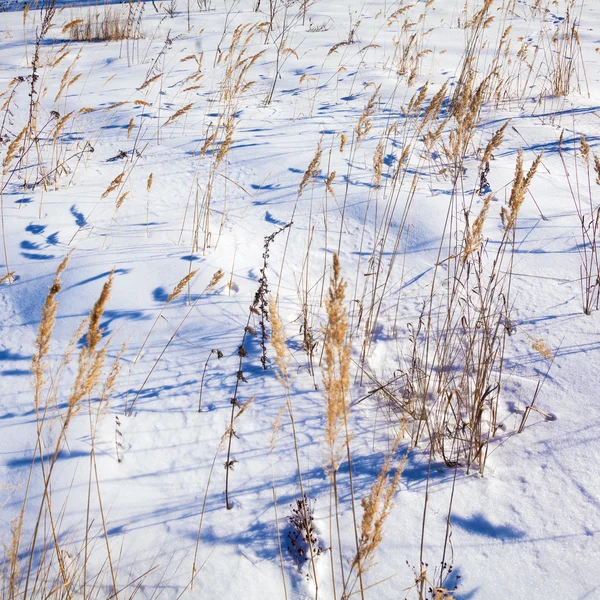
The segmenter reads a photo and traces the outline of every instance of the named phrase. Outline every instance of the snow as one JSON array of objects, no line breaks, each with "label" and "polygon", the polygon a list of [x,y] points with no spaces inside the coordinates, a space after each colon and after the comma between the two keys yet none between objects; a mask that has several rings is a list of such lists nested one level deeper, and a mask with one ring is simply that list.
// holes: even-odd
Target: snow
[{"label": "snow", "polygon": [[[444,83],[457,81],[468,34],[461,0],[417,2],[393,24],[387,19],[403,2],[310,1],[305,22],[298,2],[289,2],[285,32],[283,1],[269,43],[257,29],[244,55],[261,53],[244,80],[255,83],[230,106],[235,127],[231,149],[214,176],[207,238],[194,242],[195,225],[218,148],[201,156],[201,148],[225,107],[219,92],[227,61],[217,63],[217,46],[227,52],[235,26],[268,22],[268,2],[256,13],[253,1],[213,0],[209,11],[192,5],[189,30],[186,7],[180,1],[173,19],[166,14],[167,4],[140,4],[143,38],[126,42],[69,42],[60,29],[84,10],[62,2],[41,48],[39,128],[51,120],[52,109],[63,115],[89,106],[94,112],[74,113],[60,136],[60,155],[72,158],[56,182],[25,189],[16,172],[2,194],[7,268],[17,277],[0,285],[0,537],[9,547],[11,522],[20,509],[37,438],[30,365],[42,307],[57,266],[69,250],[50,356],[53,378],[67,344],[114,269],[114,284],[102,321],[111,361],[126,342],[118,383],[98,425],[94,443],[105,528],[100,523],[97,489],[93,484],[90,569],[105,569],[106,534],[122,586],[154,567],[137,592],[140,597],[285,598],[277,538],[281,535],[288,597],[315,598],[314,578],[306,564],[300,570],[288,549],[289,514],[301,496],[293,435],[269,345],[267,371],[261,368],[260,338],[247,334],[238,400],[252,403],[235,424],[230,477],[232,510],[225,508],[225,443],[244,330],[261,275],[265,237],[293,222],[271,242],[266,274],[288,336],[299,460],[324,552],[317,559],[318,598],[334,598],[329,549],[330,488],[324,451],[325,404],[319,359],[333,252],[339,249],[353,343],[351,430],[355,497],[367,495],[388,454],[399,422],[381,394],[368,395],[378,384],[359,373],[364,322],[358,327],[358,306],[365,290],[370,290],[369,259],[375,248],[385,268],[394,261],[365,368],[379,383],[391,380],[411,360],[410,332],[430,291],[451,196],[449,178],[439,174],[445,159],[427,153],[412,121],[403,114],[411,98],[428,82],[427,104]],[[500,207],[508,203],[518,150],[523,148],[525,169],[544,152],[518,220],[511,297],[515,333],[508,338],[501,408],[503,427],[491,442],[484,476],[431,459],[427,441],[412,449],[406,436],[397,455],[408,457],[373,569],[365,575],[366,598],[418,597],[414,584],[420,568],[424,503],[428,497],[422,551],[431,579],[442,561],[451,498],[451,536],[444,560],[454,568],[445,584],[456,599],[600,598],[597,564],[600,557],[600,407],[597,401],[599,312],[583,315],[580,286],[581,230],[570,189],[575,186],[587,204],[587,175],[579,151],[581,133],[597,151],[600,79],[597,52],[600,7],[589,1],[575,4],[581,48],[570,94],[554,98],[547,87],[554,60],[549,41],[567,12],[563,3],[496,2],[477,67],[481,75],[491,64],[502,32],[511,24],[511,63],[504,72],[517,74],[510,98],[484,104],[466,162],[464,195],[468,203],[477,184],[478,152],[507,119],[512,119],[490,165],[489,184],[494,197],[483,231],[490,249],[501,239]],[[52,478],[53,510],[60,515],[60,545],[80,549],[85,529],[92,442],[86,402],[71,424]],[[0,15],[0,93],[17,77],[28,77],[42,11],[13,4]],[[26,122],[29,108],[28,82],[19,83],[2,128],[1,158]],[[340,467],[340,514],[346,569],[355,551],[347,462]],[[413,82],[395,72],[394,38],[404,47],[412,32],[420,34],[423,53]],[[394,169],[406,145],[414,146],[392,215],[386,214]],[[25,540],[32,531],[43,491],[38,459],[25,515]],[[316,346],[314,377],[303,347],[302,304],[306,298]],[[381,189],[372,186],[374,152],[383,133],[396,122],[397,130],[387,136]],[[370,132],[358,145],[352,130],[379,85]],[[320,143],[323,152],[319,172],[297,198],[300,182]],[[523,38],[530,41],[531,81],[515,56]],[[169,294],[185,274],[198,269],[188,289],[165,306]],[[61,422],[53,416],[44,435],[49,456]],[[515,433],[540,381],[544,381],[522,434]],[[70,76],[82,75],[55,101],[64,73],[72,65]],[[531,348],[540,338],[552,349],[553,363]],[[123,188],[101,197],[121,172],[127,174]],[[279,78],[276,73],[276,45],[285,38]],[[212,349],[203,388],[201,413],[198,404],[202,374]],[[328,54],[356,26],[354,40]],[[482,198],[475,194],[470,221],[480,212]],[[165,127],[170,116],[193,102],[193,107]],[[202,52],[202,79],[186,81],[196,70]],[[272,449],[274,424],[283,410],[282,424]],[[67,390],[58,395],[58,413],[64,414]],[[388,217],[392,225],[382,248],[381,233]],[[324,186],[333,170],[335,198]],[[600,193],[592,168],[592,203]],[[215,287],[208,285],[219,268],[225,274]],[[75,361],[66,367],[65,383],[75,375]],[[407,14],[413,20],[408,33],[400,31]],[[64,46],[70,53],[52,69]],[[346,149],[340,153],[340,134],[348,136]],[[194,561],[200,570],[189,589]],[[276,77],[272,103],[264,103]],[[470,15],[483,3],[467,2]],[[249,322],[260,333],[258,316]],[[117,210],[117,197],[129,191]],[[414,198],[407,202],[416,175]]]}]

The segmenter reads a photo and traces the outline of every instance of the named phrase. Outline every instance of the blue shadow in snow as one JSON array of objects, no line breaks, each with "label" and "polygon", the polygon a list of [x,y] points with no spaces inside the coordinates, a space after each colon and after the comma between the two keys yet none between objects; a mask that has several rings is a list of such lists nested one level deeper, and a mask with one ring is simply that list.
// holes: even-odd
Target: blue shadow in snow
[{"label": "blue shadow in snow", "polygon": [[36,235],[42,234],[46,228],[46,225],[42,225],[30,224],[25,229],[26,232]]},{"label": "blue shadow in snow", "polygon": [[112,536],[119,535],[125,533],[126,526],[127,525],[124,524],[120,525],[116,525],[112,527],[107,529],[107,532],[108,536]]},{"label": "blue shadow in snow", "polygon": [[[6,462],[6,466],[13,468],[27,467],[31,465],[32,461],[31,455],[26,457],[8,459]],[[85,457],[89,456],[89,452],[79,451],[70,451],[62,450],[58,456],[58,460]],[[49,453],[44,456],[44,462],[48,461],[52,459],[53,454]],[[38,454],[33,461],[36,465],[40,463],[40,458]]]},{"label": "blue shadow in snow", "polygon": [[17,361],[25,360],[27,361],[31,360],[31,356],[27,356],[19,354],[13,353],[9,350],[0,350],[0,361],[6,361],[10,360]]},{"label": "blue shadow in snow", "polygon": [[75,219],[75,222],[78,227],[83,227],[88,224],[83,213],[82,213],[78,211],[76,205],[72,205],[70,209],[71,214],[72,214]]},{"label": "blue shadow in snow", "polygon": [[462,517],[454,515],[451,519],[453,524],[457,525],[465,531],[495,539],[502,540],[514,540],[523,538],[526,533],[510,525],[495,525],[488,520],[482,513],[477,513],[470,517]]},{"label": "blue shadow in snow", "polygon": [[31,375],[31,370],[27,369],[10,369],[8,370],[0,371],[0,375],[3,376],[27,376]]},{"label": "blue shadow in snow", "polygon": [[279,184],[267,184],[261,185],[255,184],[251,184],[251,188],[255,190],[274,190],[279,188]]},{"label": "blue shadow in snow", "polygon": [[409,489],[419,484],[425,483],[429,477],[430,481],[438,481],[453,477],[454,471],[443,464],[445,463],[432,463],[430,467],[427,461],[415,459],[414,454],[409,454],[407,462],[402,472],[402,478]]},{"label": "blue shadow in snow", "polygon": [[31,242],[27,240],[23,240],[20,244],[20,247],[24,250],[40,250],[41,248],[40,244],[38,244]]},{"label": "blue shadow in snow", "polygon": [[167,300],[169,295],[167,291],[164,287],[160,286],[156,288],[155,288],[152,293],[153,300],[156,302],[165,303]]},{"label": "blue shadow in snow", "polygon": [[[110,271],[107,271],[86,279],[72,285],[66,289],[72,289],[95,281],[101,279],[106,278],[110,275]],[[120,269],[115,269],[114,274],[127,274],[132,270],[130,269],[118,268]]]},{"label": "blue shadow in snow", "polygon": [[[137,311],[133,310],[129,311],[107,310],[102,314],[106,318],[99,324],[103,339],[112,334],[110,327],[115,320],[120,319],[132,320],[134,321],[147,319],[147,318],[142,311]],[[78,346],[82,347],[87,345],[87,332],[78,341]]]},{"label": "blue shadow in snow", "polygon": [[267,211],[265,215],[265,221],[267,222],[275,225],[282,226],[286,225],[286,223],[282,221],[277,219],[268,211]]},{"label": "blue shadow in snow", "polygon": [[29,252],[22,252],[21,255],[25,258],[32,260],[50,260],[55,258],[54,255],[44,254],[33,254]]}]

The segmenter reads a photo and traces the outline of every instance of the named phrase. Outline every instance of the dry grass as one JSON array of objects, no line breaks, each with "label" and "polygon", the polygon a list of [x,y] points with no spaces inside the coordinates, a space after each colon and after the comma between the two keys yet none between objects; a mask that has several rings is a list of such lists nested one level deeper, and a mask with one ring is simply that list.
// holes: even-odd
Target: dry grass
[{"label": "dry grass", "polygon": [[338,470],[340,462],[343,458],[346,442],[344,431],[347,421],[347,416],[349,408],[350,374],[350,347],[346,342],[348,322],[344,301],[346,284],[341,277],[341,269],[338,256],[334,253],[333,268],[333,273],[326,303],[327,321],[324,332],[324,359],[323,382],[326,400],[326,425],[325,436],[327,451],[327,465],[332,473]]},{"label": "dry grass", "polygon": [[[359,24],[351,14],[347,40],[331,40],[322,66],[337,59],[335,93],[345,71],[356,68],[354,80],[364,82],[353,126],[329,139],[320,130],[312,159],[293,185],[291,217],[275,296],[267,309],[269,245],[266,237],[258,288],[250,307],[237,351],[229,418],[210,471],[198,533],[199,541],[213,466],[225,452],[225,509],[233,508],[236,425],[253,400],[242,398],[248,370],[250,338],[257,336],[263,369],[270,367],[267,346],[269,319],[274,362],[284,398],[273,427],[271,461],[277,461],[277,434],[288,426],[293,437],[300,523],[311,538],[312,509],[293,391],[292,367],[306,371],[323,393],[323,431],[319,431],[329,483],[328,557],[335,597],[366,596],[365,578],[373,568],[398,487],[404,462],[396,463],[401,441],[458,471],[484,473],[490,448],[498,434],[508,338],[514,333],[512,277],[520,218],[543,157],[519,149],[508,201],[498,212],[488,177],[494,182],[494,161],[509,132],[509,120],[491,130],[484,119],[489,108],[584,92],[585,73],[573,0],[567,0],[565,18],[555,31],[546,21],[539,1],[529,10],[540,23],[540,44],[515,39],[508,22],[514,17],[515,1],[467,3],[459,19],[466,41],[455,84],[426,82],[430,1],[381,13],[381,27],[396,30],[392,53],[376,65],[397,83],[393,96],[385,97],[389,87],[362,76],[376,44],[358,41]],[[21,176],[23,189],[56,189],[64,175],[72,175],[92,144],[80,145],[71,155],[69,135],[88,118],[124,119],[122,163],[103,180],[100,202],[112,196],[111,209],[126,211],[136,200],[138,185],[145,194],[147,224],[153,173],[137,180],[137,164],[147,147],[198,127],[197,159],[178,242],[187,243],[192,254],[214,255],[229,217],[228,184],[252,197],[230,174],[243,109],[281,102],[278,82],[302,52],[293,45],[292,33],[305,16],[309,4],[269,1],[263,21],[232,26],[233,8],[229,7],[212,69],[201,52],[172,57],[173,38],[169,35],[133,94],[102,109],[70,106],[85,80],[78,55],[65,46],[44,63],[42,52],[55,15],[51,4],[42,15],[27,79],[11,82],[1,111],[10,116],[19,98],[19,82],[27,91],[27,120],[11,127],[3,157],[0,196]],[[65,508],[52,506],[52,470],[74,419],[93,408],[88,401],[95,393],[105,410],[115,389],[122,351],[110,366],[100,324],[112,289],[112,273],[88,317],[75,334],[87,338],[76,359],[76,343],[68,345],[56,370],[50,360],[62,276],[69,256],[59,266],[44,304],[32,360],[38,438],[35,452],[44,468],[41,474],[32,467],[30,477],[41,477],[44,490],[33,528],[26,523],[28,488],[6,552],[9,567],[2,594],[8,598],[54,596],[65,598],[111,595],[119,588],[118,560],[113,563],[104,515],[88,516],[82,539],[104,540],[106,559],[103,573],[86,573],[88,549],[71,551],[79,559],[68,562],[58,517]],[[584,137],[580,141],[579,166],[567,168],[561,136],[558,147],[581,226],[581,293],[584,314],[597,309],[600,301],[600,208],[593,202],[592,179],[600,184],[600,161]],[[436,261],[432,263],[420,311],[402,304],[413,210],[425,187],[442,186],[449,198]],[[392,435],[381,469],[362,500],[355,496],[353,464],[353,395],[365,381],[375,384],[374,396],[384,407]],[[62,35],[74,42],[141,40],[143,5],[130,3],[129,7],[88,8],[62,27]],[[308,221],[296,305],[305,355],[291,352],[278,310],[281,283],[290,271],[289,245],[298,205]],[[452,598],[444,585],[445,566],[433,577],[423,557],[427,500],[423,515],[422,545],[415,587],[419,598]],[[381,382],[369,363],[380,332],[397,341],[402,357],[383,366],[394,376]],[[188,290],[198,272],[189,268],[161,307],[132,364],[142,364],[147,344],[165,310]],[[313,116],[317,95],[330,84],[317,77],[301,76],[302,94],[313,97],[308,119]],[[192,305],[148,372],[127,410],[129,415],[162,357],[196,303]],[[50,421],[61,423],[51,459],[41,453],[41,439]],[[222,350],[203,348],[198,411],[202,409],[204,381],[212,356],[223,357]],[[531,349],[550,364],[556,360],[550,341],[531,336]],[[319,596],[320,558],[309,542],[310,575]],[[280,531],[276,524],[284,593],[288,592]],[[74,381],[61,380],[65,364],[77,360]],[[100,499],[92,445],[89,479]],[[201,111],[203,89],[213,84],[214,100]],[[14,280],[3,234],[6,271],[0,284]],[[273,502],[277,522],[279,489],[272,469]],[[55,68],[56,88],[45,98],[46,81]],[[200,295],[213,291],[224,273],[218,271]],[[170,63],[185,71],[171,88]],[[342,264],[354,270],[350,287],[342,276]],[[177,98],[173,105],[161,105],[166,88]],[[357,204],[351,192],[354,183],[366,190]],[[120,462],[120,428],[117,420],[114,445]],[[488,31],[498,20],[502,23],[494,40]],[[412,323],[407,335],[399,326],[404,317]],[[135,50],[127,46],[128,64],[134,60]],[[534,407],[537,390],[520,427]],[[195,556],[190,585],[198,574]],[[446,565],[447,530],[442,561]],[[89,534],[94,518],[99,530]],[[91,423],[102,417],[98,408]]]},{"label": "dry grass", "polygon": [[[122,350],[107,371],[105,367],[109,343],[103,344],[100,323],[110,295],[112,279],[110,275],[88,317],[81,323],[57,364],[50,364],[50,347],[56,323],[57,297],[61,289],[60,277],[68,265],[68,254],[58,267],[43,307],[32,363],[34,378],[34,399],[37,433],[34,456],[22,498],[22,508],[12,523],[12,538],[6,556],[2,581],[2,596],[8,599],[54,597],[67,600],[75,597],[94,598],[116,592],[121,578],[117,565],[113,560],[101,501],[94,447],[96,425],[102,417],[115,387]],[[91,448],[88,504],[82,530],[74,538],[84,541],[79,545],[69,541],[75,532],[62,531],[62,516],[69,503],[69,493],[61,506],[56,506],[53,494],[54,471],[62,449],[66,446],[71,423],[79,412],[89,413]],[[105,550],[105,566],[95,572],[88,562],[88,546],[92,543]],[[78,341],[85,329],[85,343],[79,352],[74,378],[67,382],[65,368],[70,362]],[[89,503],[92,492],[98,497],[99,511],[97,515]],[[41,486],[42,492],[39,498],[30,493],[34,484]],[[95,405],[90,401],[95,393],[101,401]],[[54,423],[59,423],[59,429],[50,435]],[[32,520],[25,520],[25,514],[38,515]],[[53,440],[50,451],[45,447],[48,439]],[[54,373],[51,380],[46,375],[51,369]]]},{"label": "dry grass", "polygon": [[[343,599],[357,593],[364,598],[366,588],[362,577],[373,567],[375,554],[383,539],[384,525],[392,510],[393,500],[399,485],[403,462],[391,472],[400,438],[394,444],[368,494],[362,500],[362,521],[358,522],[358,511],[355,504],[352,468],[350,421],[350,346],[347,341],[348,320],[345,296],[346,284],[342,278],[339,257],[334,253],[331,279],[325,304],[327,317],[323,333],[323,383],[325,402],[324,447],[326,468],[330,479],[329,537],[329,557],[331,565],[331,584],[334,590],[340,589]],[[298,503],[297,513],[302,517],[302,531],[312,532],[312,516],[309,512],[303,481],[299,448],[291,396],[290,356],[286,343],[286,335],[277,311],[275,300],[271,298],[270,309],[272,327],[271,343],[275,351],[275,363],[278,370],[277,377],[285,391],[287,410],[292,428],[301,496],[305,500]],[[343,461],[347,463],[353,523],[351,535],[343,531],[340,526],[339,470]],[[306,544],[310,555],[311,569],[317,596],[319,588],[315,560],[322,550],[316,537],[309,533],[310,542]],[[343,553],[343,546],[351,544],[353,557],[347,566]],[[280,413],[275,423],[273,441],[282,425]],[[273,479],[274,503],[277,512],[277,490]],[[275,441],[271,442],[271,452],[275,451]],[[285,587],[285,574],[282,567],[282,575]],[[282,558],[281,543],[279,539],[280,554]]]},{"label": "dry grass", "polygon": [[129,39],[138,39],[143,37],[140,27],[136,27],[137,19],[132,18],[131,12],[126,12],[121,8],[105,6],[101,9],[92,8],[85,10],[79,18],[74,18],[63,26],[62,33],[67,35],[71,41],[82,42],[119,41]]},{"label": "dry grass", "polygon": [[385,523],[393,508],[394,498],[399,486],[401,476],[405,463],[405,459],[395,468],[391,476],[393,460],[399,443],[393,446],[391,453],[386,457],[379,475],[371,486],[369,494],[361,500],[363,512],[360,528],[360,536],[358,550],[350,566],[359,574],[364,576],[374,565],[375,556],[377,549],[383,540],[383,534]]}]

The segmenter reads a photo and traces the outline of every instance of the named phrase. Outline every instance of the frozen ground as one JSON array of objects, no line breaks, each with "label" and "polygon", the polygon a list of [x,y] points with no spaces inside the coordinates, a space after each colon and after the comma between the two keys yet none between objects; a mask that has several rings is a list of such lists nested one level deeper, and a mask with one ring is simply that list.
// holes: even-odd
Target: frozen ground
[{"label": "frozen ground", "polygon": [[[114,267],[114,286],[101,322],[112,360],[127,342],[117,387],[104,409],[94,441],[100,494],[89,484],[91,442],[87,403],[71,423],[52,477],[53,508],[58,516],[61,546],[81,548],[90,488],[94,512],[101,496],[106,526],[92,518],[89,568],[106,572],[106,538],[123,584],[155,567],[138,591],[133,585],[118,595],[128,597],[285,598],[278,545],[280,535],[289,598],[315,598],[314,575],[305,564],[300,570],[289,549],[287,518],[300,492],[290,419],[286,413],[273,450],[272,429],[285,404],[284,387],[276,380],[270,347],[266,370],[261,369],[260,320],[251,314],[250,325],[259,335],[246,334],[239,402],[254,401],[236,423],[230,476],[231,511],[224,502],[226,450],[219,443],[227,429],[238,371],[238,351],[260,278],[265,238],[292,222],[272,240],[266,273],[271,293],[276,296],[292,356],[292,393],[304,486],[307,486],[324,552],[316,558],[319,599],[341,597],[340,585],[334,594],[329,559],[330,482],[325,471],[323,385],[319,363],[332,252],[339,251],[353,342],[352,431],[354,494],[363,498],[377,477],[398,427],[388,396],[368,393],[379,386],[367,375],[360,376],[363,324],[359,323],[359,306],[368,305],[370,278],[375,263],[391,275],[374,296],[383,300],[363,369],[380,383],[390,380],[409,363],[410,326],[417,324],[437,263],[441,287],[447,274],[440,246],[450,203],[456,201],[443,156],[427,150],[406,107],[428,81],[425,107],[448,81],[448,95],[437,122],[441,124],[461,68],[470,28],[463,26],[483,3],[461,0],[418,2],[391,18],[406,2],[310,1],[304,20],[299,2],[281,3],[271,32],[267,33],[269,2],[213,0],[209,10],[166,2],[135,7],[143,36],[131,41],[70,42],[62,26],[82,16],[81,9],[61,7],[40,47],[38,128],[48,145],[35,157],[32,151],[26,169],[11,168],[3,176],[3,270],[16,274],[0,286],[0,534],[9,548],[11,520],[19,513],[37,437],[30,366],[43,303],[57,266],[69,250],[72,258],[62,277],[49,380],[78,324],[89,312]],[[510,50],[501,60],[507,95],[484,102],[462,172],[456,219],[479,214],[483,196],[473,192],[482,148],[508,119],[512,119],[490,163],[488,190],[494,193],[483,233],[492,249],[501,237],[500,207],[507,204],[519,149],[522,148],[526,170],[542,151],[542,160],[518,217],[512,281],[512,335],[507,338],[499,420],[503,425],[491,441],[483,477],[461,466],[449,469],[424,441],[410,450],[407,436],[398,455],[408,455],[392,511],[376,555],[376,564],[364,577],[365,597],[416,598],[415,574],[426,568],[432,581],[444,560],[453,567],[444,584],[457,599],[600,599],[600,404],[597,403],[600,313],[582,314],[580,261],[584,250],[574,196],[586,204],[600,200],[600,189],[579,151],[581,133],[594,152],[600,139],[600,9],[593,1],[575,3],[569,18],[575,19],[580,45],[567,57],[552,40],[567,15],[564,2],[492,2],[476,72],[483,77],[509,24]],[[0,157],[27,122],[35,37],[41,26],[41,10],[0,12]],[[235,26],[262,23],[254,29],[243,56],[260,55],[243,78],[254,84],[234,93],[229,105],[222,85]],[[340,515],[346,567],[354,554],[347,461],[340,468]],[[29,539],[44,490],[38,459],[34,466],[22,538]],[[568,95],[553,96],[553,70],[561,59],[574,66]],[[58,396],[45,434],[47,459],[64,415],[66,391]],[[233,127],[230,150],[215,168],[220,145],[202,151],[208,135],[226,136],[226,118]],[[377,89],[369,130],[359,144],[355,128],[367,103]],[[322,154],[318,173],[297,197],[299,186],[320,142]],[[182,294],[162,310],[174,286],[191,270],[199,270]],[[313,377],[302,340],[307,326],[317,344]],[[373,183],[373,157],[381,140],[385,143],[380,186]],[[539,382],[544,382],[522,433],[514,434]],[[404,148],[412,147],[397,186],[392,177]],[[72,112],[53,143],[51,132],[57,120]],[[541,339],[551,349],[552,361],[532,347]],[[523,43],[532,42],[523,61],[516,56]],[[407,71],[400,68],[402,49],[408,49]],[[216,286],[208,285],[219,268],[225,273]],[[187,590],[195,560],[200,570]],[[197,410],[204,369],[202,411]],[[41,182],[53,165],[65,165]],[[123,173],[116,190],[104,192]]]}]

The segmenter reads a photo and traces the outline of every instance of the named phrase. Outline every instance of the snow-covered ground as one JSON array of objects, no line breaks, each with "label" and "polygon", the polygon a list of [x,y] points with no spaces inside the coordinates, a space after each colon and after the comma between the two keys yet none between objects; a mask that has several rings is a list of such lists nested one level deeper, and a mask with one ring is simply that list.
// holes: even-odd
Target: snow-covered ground
[{"label": "snow-covered ground", "polygon": [[[352,506],[354,496],[360,536],[362,507],[403,425],[406,431],[393,458],[406,461],[375,558],[362,583],[364,598],[405,598],[448,597],[427,588],[438,584],[458,599],[600,599],[600,405],[598,401],[599,311],[583,314],[581,264],[594,250],[590,234],[584,241],[577,206],[581,206],[590,232],[600,195],[593,155],[600,139],[600,6],[593,1],[489,1],[479,32],[475,21],[483,0],[373,1],[336,0],[292,1],[220,0],[185,4],[184,0],[91,8],[102,16],[107,9],[131,13],[132,40],[71,42],[69,34],[88,10],[61,1],[39,46],[38,69],[32,70],[45,11],[13,4],[0,14],[0,156],[2,160],[2,265],[0,295],[0,534],[5,545],[3,595],[8,588],[12,524],[27,494],[19,552],[19,591],[25,589],[31,540],[43,506],[31,581],[47,546],[75,570],[86,556],[89,572],[86,588],[60,578],[61,559],[53,565],[61,597],[274,598],[340,598],[356,552]],[[500,209],[508,206],[520,148],[525,171],[542,156],[523,202],[502,274],[511,269],[510,307],[495,435],[490,439],[483,474],[461,461],[447,465],[424,434],[413,448],[410,416],[399,409],[401,375],[409,370],[418,321],[440,308],[452,283],[466,217],[472,225],[489,193],[492,197],[482,231],[484,269],[490,269],[504,232]],[[349,323],[346,339],[351,346],[350,435],[352,482],[345,449],[338,472],[340,537],[331,518],[331,474],[327,469],[323,340],[334,252],[339,254]],[[107,370],[126,342],[114,391],[100,403],[98,389],[84,399],[61,436],[84,333],[58,381],[60,360],[82,319],[89,313],[114,268],[113,286],[100,323],[108,345]],[[31,364],[42,308],[59,263],[68,252],[41,400],[47,409],[40,462]],[[473,90],[489,75],[490,85],[458,167],[444,154],[458,125],[451,105],[472,43]],[[285,388],[276,375],[273,349],[267,340],[265,370],[261,363],[261,302],[256,289],[275,298],[287,337],[294,435]],[[294,551],[293,509],[301,498],[301,483],[314,513],[315,569]],[[481,159],[487,143],[510,118],[482,180]],[[442,103],[425,128],[426,109],[447,82]],[[233,398],[246,408],[229,432]],[[193,271],[195,275],[174,300],[168,298],[179,281]],[[566,94],[556,94],[557,72],[567,73]],[[592,294],[596,293],[597,262],[590,261]],[[440,138],[430,146],[424,136],[441,126]],[[433,339],[441,335],[439,314],[432,325]],[[229,474],[229,510],[225,498],[225,474]],[[536,399],[520,432],[523,411]],[[591,147],[587,163],[580,135]],[[347,591],[361,597],[358,580]],[[36,129],[26,129],[31,109]]]}]

